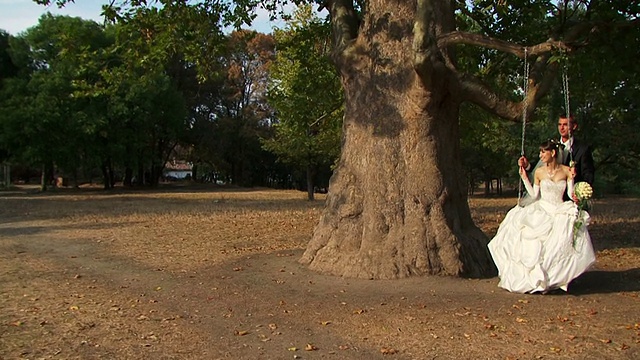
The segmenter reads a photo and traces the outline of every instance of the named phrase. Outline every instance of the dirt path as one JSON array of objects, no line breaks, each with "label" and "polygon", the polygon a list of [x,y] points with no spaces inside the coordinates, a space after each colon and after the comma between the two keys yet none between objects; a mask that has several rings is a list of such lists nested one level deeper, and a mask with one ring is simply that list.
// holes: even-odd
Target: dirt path
[{"label": "dirt path", "polygon": [[[516,295],[497,289],[497,279],[465,279],[426,277],[387,281],[355,280],[319,275],[296,263],[322,204],[303,202],[300,192],[190,192],[147,194],[26,194],[0,197],[0,312],[0,359],[462,359],[640,359],[640,252],[636,238],[625,237],[608,246],[600,246],[598,267],[572,283],[569,295]],[[486,214],[478,219],[491,229],[494,216],[507,208],[498,200],[485,200],[473,207]],[[603,210],[604,215],[594,223],[594,233],[602,235],[609,231],[606,225],[619,217]],[[635,219],[627,225],[639,230]]]}]

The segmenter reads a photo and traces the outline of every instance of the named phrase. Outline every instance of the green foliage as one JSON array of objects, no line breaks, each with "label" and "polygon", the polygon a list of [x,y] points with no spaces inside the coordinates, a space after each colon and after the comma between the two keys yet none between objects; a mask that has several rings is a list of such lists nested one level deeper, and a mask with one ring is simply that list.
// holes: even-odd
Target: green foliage
[{"label": "green foliage", "polygon": [[[636,25],[613,31],[592,32],[587,39],[581,39],[573,53],[559,50],[553,53],[548,61],[568,70],[571,113],[580,123],[577,136],[593,145],[597,169],[595,189],[597,193],[637,191],[634,185],[640,178],[637,173],[639,148],[635,129],[640,126],[637,106],[638,90],[638,54],[640,34]],[[627,7],[630,2],[596,2],[587,10],[580,2],[530,1],[474,1],[457,12],[461,30],[484,33],[491,36],[524,44],[534,44],[558,35],[563,28],[576,23],[589,11],[590,21],[607,23],[628,20],[631,13],[638,10]],[[463,107],[460,118],[463,159],[466,170],[474,181],[490,178],[507,177],[513,179],[512,185],[517,185],[516,159],[519,154],[522,131],[521,124],[504,125],[501,120],[484,114],[472,107]],[[460,45],[457,50],[461,69],[478,76],[501,95],[516,101],[521,100],[524,69],[524,62],[514,56],[488,49],[472,46]],[[525,155],[536,160],[538,145],[542,140],[558,137],[556,124],[559,115],[566,112],[562,82],[560,73],[552,86],[548,97],[540,101],[534,114],[527,120],[525,146]],[[487,169],[487,164],[494,163],[493,169]],[[507,158],[509,162],[503,163],[502,158]]]},{"label": "green foliage", "polygon": [[276,154],[279,160],[302,168],[328,166],[335,162],[339,153],[340,144],[343,95],[337,73],[329,58],[330,48],[329,42],[330,37],[328,24],[322,22],[313,16],[312,9],[308,6],[297,9],[285,30],[276,31],[276,39],[278,43],[278,51],[276,60],[271,68],[271,75],[269,91],[269,102],[276,111],[278,121],[275,125],[275,137],[264,141],[265,147]]},{"label": "green foliage", "polygon": [[637,105],[640,94],[640,66],[637,59],[640,54],[640,29],[633,27],[614,32],[612,36],[601,35],[593,38],[593,46],[587,47],[571,60],[569,70],[572,112],[579,121],[578,135],[594,146],[594,157],[596,161],[596,192],[638,193],[637,183],[640,179],[637,169],[640,165],[640,143],[637,130],[640,126],[640,110]]},{"label": "green foliage", "polygon": [[[160,166],[178,143],[193,157],[231,180],[251,184],[275,167],[271,155],[262,149],[258,138],[264,139],[263,147],[276,154],[282,164],[293,164],[300,168],[331,165],[338,156],[343,102],[339,79],[330,62],[330,26],[314,18],[311,6],[303,7],[292,17],[286,30],[276,32],[277,57],[273,63],[273,44],[252,32],[223,33],[226,26],[240,27],[253,21],[257,7],[281,16],[284,3],[321,3],[314,1],[245,0],[231,1],[204,1],[196,3],[168,1],[122,1],[104,5],[104,15],[116,23],[105,28],[87,20],[44,15],[39,25],[17,38],[0,31],[0,108],[0,154],[32,162],[52,161],[68,170],[98,166],[111,161],[124,168]],[[599,25],[594,31],[573,41],[571,51],[555,51],[546,61],[568,67],[571,93],[571,112],[580,120],[579,136],[595,146],[594,153],[598,169],[596,191],[631,192],[638,177],[638,106],[638,26],[629,26],[613,31],[611,25],[633,19],[638,10],[634,1],[590,2],[588,8],[583,1],[476,0],[456,3],[457,29],[483,34],[506,41],[529,45],[552,39],[560,40],[565,29],[586,19]],[[516,178],[514,163],[520,151],[521,123],[508,124],[466,104],[461,110],[461,146],[466,170],[474,179],[502,177]],[[523,61],[510,54],[477,46],[456,45],[457,69],[477,76],[502,97],[517,101],[523,97]],[[540,100],[536,112],[528,119],[525,153],[534,158],[540,141],[557,135],[556,122],[565,105],[559,75],[548,98]],[[362,15],[367,9],[366,2],[353,1],[354,8]],[[66,0],[52,2],[62,6]]]},{"label": "green foliage", "polygon": [[[102,167],[105,174],[105,187],[111,187],[114,180],[112,162],[151,166],[152,178],[157,178],[166,158],[185,128],[185,102],[174,81],[165,70],[165,66],[143,67],[143,62],[132,59],[114,36],[118,33],[112,28],[107,30],[90,21],[47,14],[41,18],[39,24],[25,33],[23,40],[28,46],[16,48],[16,52],[24,51],[21,62],[25,76],[8,83],[8,94],[2,104],[3,112],[2,123],[8,138],[14,139],[10,146],[16,160],[32,163],[54,163],[58,169],[68,174],[77,174],[78,169]],[[153,47],[138,50],[153,53]]]}]

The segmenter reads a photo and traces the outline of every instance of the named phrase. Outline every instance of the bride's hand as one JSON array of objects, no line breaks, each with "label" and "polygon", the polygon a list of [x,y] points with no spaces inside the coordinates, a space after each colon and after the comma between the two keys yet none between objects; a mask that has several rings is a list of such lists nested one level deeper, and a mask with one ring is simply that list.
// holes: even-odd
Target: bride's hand
[{"label": "bride's hand", "polygon": [[524,167],[522,166],[519,167],[519,172],[522,179],[527,178],[528,178],[527,173]]}]

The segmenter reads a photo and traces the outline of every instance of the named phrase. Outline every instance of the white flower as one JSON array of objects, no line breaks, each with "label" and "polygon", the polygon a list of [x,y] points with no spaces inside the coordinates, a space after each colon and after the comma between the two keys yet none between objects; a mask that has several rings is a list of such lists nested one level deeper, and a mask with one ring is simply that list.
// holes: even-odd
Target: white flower
[{"label": "white flower", "polygon": [[574,193],[578,201],[577,205],[578,213],[576,219],[574,223],[573,242],[574,249],[576,245],[576,240],[578,232],[582,227],[583,225],[587,225],[584,219],[584,214],[585,208],[589,207],[589,200],[593,195],[593,190],[590,184],[586,182],[578,182],[574,188]]},{"label": "white flower", "polygon": [[593,195],[593,190],[590,184],[586,182],[579,182],[575,185],[574,189],[574,193],[578,199],[579,201],[586,200],[590,199]]}]

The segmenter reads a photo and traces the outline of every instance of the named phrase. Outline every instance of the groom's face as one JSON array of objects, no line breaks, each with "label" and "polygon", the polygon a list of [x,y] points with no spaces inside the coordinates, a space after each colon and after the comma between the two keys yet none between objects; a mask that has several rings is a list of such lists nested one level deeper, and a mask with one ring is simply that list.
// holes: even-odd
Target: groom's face
[{"label": "groom's face", "polygon": [[569,131],[570,127],[569,119],[565,118],[560,118],[558,121],[558,131],[560,135],[563,139],[568,139],[569,137]]}]

